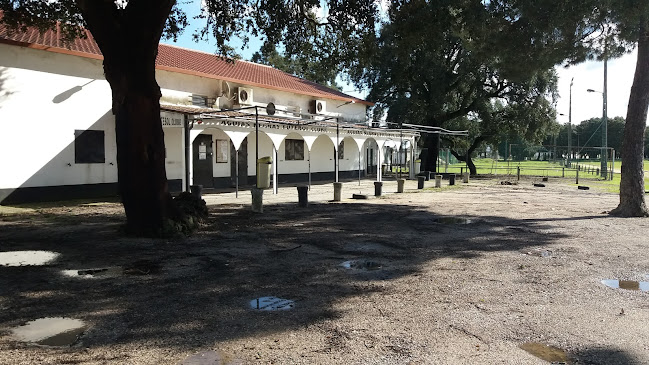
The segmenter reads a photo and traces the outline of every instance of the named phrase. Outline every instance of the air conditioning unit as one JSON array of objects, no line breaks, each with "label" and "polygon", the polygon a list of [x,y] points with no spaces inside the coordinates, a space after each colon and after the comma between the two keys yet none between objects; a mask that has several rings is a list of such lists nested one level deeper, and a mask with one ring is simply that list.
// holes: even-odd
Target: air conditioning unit
[{"label": "air conditioning unit", "polygon": [[237,90],[237,100],[239,105],[252,105],[253,103],[253,89],[249,88],[239,87]]},{"label": "air conditioning unit", "polygon": [[319,114],[321,115],[326,113],[326,101],[320,100],[312,100],[310,106],[310,111],[309,109],[310,114]]}]

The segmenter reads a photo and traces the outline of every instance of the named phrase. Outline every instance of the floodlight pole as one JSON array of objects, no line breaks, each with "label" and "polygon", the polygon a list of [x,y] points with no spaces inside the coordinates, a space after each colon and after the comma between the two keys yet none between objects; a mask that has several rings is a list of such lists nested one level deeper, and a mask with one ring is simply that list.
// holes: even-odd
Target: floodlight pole
[{"label": "floodlight pole", "polygon": [[603,111],[602,138],[602,142],[601,167],[601,176],[608,180],[607,165],[608,154],[607,131],[607,123],[608,125],[607,116],[607,59],[605,55],[604,62],[604,76],[603,99]]},{"label": "floodlight pole", "polygon": [[572,126],[571,122],[572,110],[572,89],[574,81],[574,76],[571,80],[570,86],[569,101],[569,111],[568,118],[569,116],[568,135],[568,150],[567,167],[571,167],[572,145]]}]

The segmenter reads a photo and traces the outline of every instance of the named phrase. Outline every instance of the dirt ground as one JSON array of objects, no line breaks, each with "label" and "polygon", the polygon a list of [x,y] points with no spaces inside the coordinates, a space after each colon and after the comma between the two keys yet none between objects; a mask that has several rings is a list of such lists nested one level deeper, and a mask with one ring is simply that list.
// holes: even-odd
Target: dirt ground
[{"label": "dirt ground", "polygon": [[[6,210],[0,220],[0,251],[47,250],[62,254],[47,266],[0,267],[0,364],[200,364],[197,354],[202,353],[205,364],[548,364],[519,347],[531,341],[563,349],[575,364],[649,364],[649,292],[609,288],[600,282],[604,279],[649,281],[649,219],[616,219],[605,214],[617,205],[617,195],[579,190],[568,180],[552,179],[541,189],[527,179],[518,185],[501,185],[497,178],[437,189],[416,190],[416,182],[408,181],[405,194],[393,194],[397,184],[392,180],[384,184],[385,197],[360,200],[327,201],[333,196],[331,184],[314,186],[308,208],[298,208],[295,187],[281,188],[278,195],[267,194],[264,214],[251,213],[249,191],[236,200],[233,193],[206,196],[212,214],[199,233],[187,239],[163,240],[128,238],[118,232],[124,213],[118,203],[72,205]],[[42,317],[69,317],[85,321],[89,327],[72,347],[54,348],[19,342],[12,335],[12,328]],[[250,308],[250,301],[268,295],[295,301],[292,310],[260,311]],[[60,271],[120,267],[119,274],[93,277],[64,277]],[[371,181],[345,183],[342,197],[349,198],[352,192],[373,192]],[[350,270],[340,265],[347,260],[369,260]]]}]

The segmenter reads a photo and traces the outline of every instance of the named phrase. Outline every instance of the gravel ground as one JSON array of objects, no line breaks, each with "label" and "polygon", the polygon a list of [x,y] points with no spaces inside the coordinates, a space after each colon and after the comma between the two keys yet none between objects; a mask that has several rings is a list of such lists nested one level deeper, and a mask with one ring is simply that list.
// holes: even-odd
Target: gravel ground
[{"label": "gravel ground", "polygon": [[[548,364],[520,348],[525,343],[538,343],[565,350],[566,362],[581,364],[649,364],[649,292],[608,288],[600,282],[604,279],[649,281],[648,219],[610,217],[605,213],[617,206],[617,195],[579,190],[569,180],[551,179],[544,188],[533,187],[530,179],[515,185],[503,185],[493,178],[440,189],[416,190],[416,182],[408,181],[405,194],[394,194],[395,181],[384,182],[385,197],[334,202],[331,184],[312,186],[308,208],[298,208],[296,187],[282,187],[276,196],[266,190],[264,215],[250,212],[250,193],[243,191],[237,200],[232,193],[205,196],[212,214],[199,233],[187,239],[163,240],[129,238],[118,234],[124,211],[117,203],[55,205],[25,209],[0,209],[0,251],[45,250],[61,253],[58,259],[44,266],[0,267],[0,364],[511,364]],[[12,329],[41,317],[66,317],[84,320],[89,326],[70,347],[48,347],[17,341]],[[269,295],[294,301],[292,309],[283,311],[258,311],[250,308],[250,300]],[[344,183],[343,198],[359,192],[373,195],[372,181]],[[62,270],[113,268],[104,275],[73,277],[61,275]],[[340,265],[347,260],[358,260],[351,270]]]}]

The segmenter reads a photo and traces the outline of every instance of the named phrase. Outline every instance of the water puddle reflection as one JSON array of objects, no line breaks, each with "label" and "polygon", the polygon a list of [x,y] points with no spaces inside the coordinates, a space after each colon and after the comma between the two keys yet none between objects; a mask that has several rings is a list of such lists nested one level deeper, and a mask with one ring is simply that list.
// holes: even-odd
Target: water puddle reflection
[{"label": "water puddle reflection", "polygon": [[47,251],[35,251],[16,251],[0,252],[0,266],[40,266],[45,265],[55,260],[60,254],[55,252]]},{"label": "water puddle reflection", "polygon": [[373,261],[363,260],[349,260],[351,261],[346,261],[341,264],[341,266],[347,269],[364,270],[378,270],[382,268],[381,264]]},{"label": "water puddle reflection", "polygon": [[617,289],[622,289],[640,291],[646,292],[649,291],[649,282],[643,282],[624,280],[606,279],[608,280],[602,280],[601,283],[609,287]]},{"label": "water puddle reflection", "polygon": [[269,311],[290,310],[294,308],[295,304],[293,300],[284,299],[270,296],[271,297],[262,297],[254,299],[250,301],[250,306],[252,309],[264,311]]},{"label": "water puddle reflection", "polygon": [[525,351],[543,360],[553,363],[558,363],[571,364],[573,363],[570,359],[568,355],[564,350],[551,346],[540,343],[532,342],[521,344],[519,347]]},{"label": "water puddle reflection", "polygon": [[67,277],[88,278],[98,278],[115,277],[123,275],[123,269],[120,267],[111,267],[107,268],[100,268],[77,270],[61,270],[62,275]]},{"label": "water puddle reflection", "polygon": [[12,336],[20,341],[34,343],[39,345],[57,347],[70,346],[76,343],[79,338],[88,327],[83,321],[76,319],[57,317],[47,317],[28,322],[24,325],[16,328],[12,330]]}]

